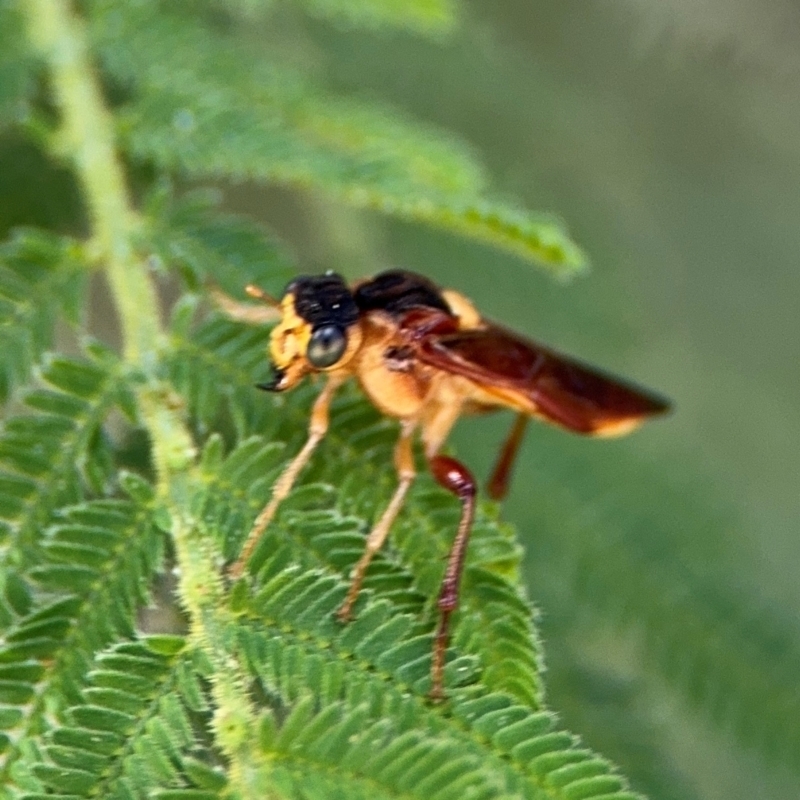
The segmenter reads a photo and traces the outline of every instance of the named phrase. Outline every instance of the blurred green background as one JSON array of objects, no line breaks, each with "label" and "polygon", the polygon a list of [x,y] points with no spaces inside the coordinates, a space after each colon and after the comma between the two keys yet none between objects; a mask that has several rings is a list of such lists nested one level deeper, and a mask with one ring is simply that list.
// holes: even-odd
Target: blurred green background
[{"label": "blurred green background", "polygon": [[[627,439],[596,443],[537,426],[529,435],[503,515],[516,524],[525,543],[530,594],[539,608],[547,655],[550,704],[589,744],[618,762],[637,788],[659,798],[708,800],[800,797],[800,536],[800,412],[800,325],[798,321],[800,230],[800,11],[791,2],[755,0],[579,3],[474,0],[464,5],[464,24],[452,37],[436,42],[394,32],[349,31],[283,10],[251,33],[338,92],[387,101],[466,139],[485,160],[500,191],[563,217],[593,263],[593,272],[563,285],[509,256],[447,235],[291,194],[244,185],[223,187],[229,206],[262,220],[282,235],[307,271],[332,265],[352,278],[390,266],[413,268],[472,297],[486,315],[570,353],[659,390],[674,399],[676,413]],[[74,224],[77,195],[66,173],[53,169],[37,151],[7,136],[0,154],[0,227],[39,221],[64,228]],[[454,438],[455,448],[480,475],[487,474],[510,417],[464,420]],[[19,185],[13,174],[25,174],[28,197],[10,199],[1,186]]]}]

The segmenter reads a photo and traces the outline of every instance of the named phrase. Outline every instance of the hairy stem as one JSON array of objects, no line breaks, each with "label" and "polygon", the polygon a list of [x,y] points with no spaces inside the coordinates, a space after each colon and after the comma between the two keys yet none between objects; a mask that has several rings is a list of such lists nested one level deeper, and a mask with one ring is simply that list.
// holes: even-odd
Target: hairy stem
[{"label": "hairy stem", "polygon": [[135,254],[130,238],[137,219],[130,201],[121,164],[116,154],[112,118],[105,105],[99,84],[91,67],[83,22],[71,12],[69,3],[64,0],[27,0],[22,4],[27,16],[30,39],[48,64],[55,103],[62,114],[57,149],[72,161],[89,207],[91,227],[97,254],[104,264],[120,318],[126,359],[140,366],[157,352],[160,335],[157,296],[153,285]]},{"label": "hairy stem", "polygon": [[214,668],[213,689],[216,708],[214,723],[218,743],[230,760],[230,787],[241,796],[256,796],[265,766],[256,743],[256,713],[248,698],[242,669],[228,635],[232,621],[220,575],[221,558],[189,512],[193,490],[192,474],[195,466],[195,448],[170,389],[156,379],[157,356],[164,339],[159,313],[157,291],[131,240],[138,220],[129,195],[122,166],[116,150],[112,116],[106,108],[100,86],[90,62],[84,24],[66,0],[23,0],[29,36],[48,67],[55,102],[60,112],[61,124],[56,143],[58,151],[72,162],[88,202],[93,243],[100,261],[104,266],[121,324],[124,360],[144,376],[138,392],[139,410],[151,440],[161,497],[170,515],[179,570],[181,601],[191,616],[193,641],[204,650]]}]

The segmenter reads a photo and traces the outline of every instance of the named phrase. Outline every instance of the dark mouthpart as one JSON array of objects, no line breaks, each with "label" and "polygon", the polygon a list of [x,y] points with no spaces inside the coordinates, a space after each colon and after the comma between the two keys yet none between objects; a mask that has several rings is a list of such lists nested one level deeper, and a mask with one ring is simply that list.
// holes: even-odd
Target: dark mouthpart
[{"label": "dark mouthpart", "polygon": [[273,375],[270,380],[262,383],[256,384],[256,388],[266,391],[273,392],[278,392],[283,390],[279,386],[283,381],[285,377],[285,371],[279,369],[273,365],[272,366]]}]

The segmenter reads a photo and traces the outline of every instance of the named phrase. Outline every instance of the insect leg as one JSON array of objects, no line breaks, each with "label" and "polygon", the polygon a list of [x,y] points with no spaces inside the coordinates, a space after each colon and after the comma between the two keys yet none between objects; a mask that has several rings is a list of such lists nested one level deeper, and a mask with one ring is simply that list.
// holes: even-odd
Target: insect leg
[{"label": "insect leg", "polygon": [[431,411],[423,421],[422,437],[426,456],[432,473],[438,483],[456,495],[462,503],[462,512],[456,536],[451,547],[438,601],[440,617],[434,643],[431,677],[432,685],[430,696],[437,701],[443,698],[443,674],[446,651],[449,639],[449,620],[458,603],[459,585],[474,514],[476,487],[476,482],[467,468],[451,457],[439,455],[439,451],[463,409],[463,400],[455,391],[431,407]]},{"label": "insect leg", "polygon": [[345,622],[351,618],[353,606],[358,596],[368,567],[373,557],[381,548],[397,515],[401,509],[408,491],[416,475],[413,458],[412,445],[412,434],[415,426],[415,422],[403,421],[401,425],[401,432],[395,448],[394,459],[399,478],[399,483],[387,507],[367,538],[365,551],[351,573],[351,583],[346,598],[336,614],[340,621]]},{"label": "insect leg", "polygon": [[514,462],[524,435],[529,417],[525,412],[518,413],[510,431],[503,445],[487,486],[488,495],[494,500],[500,500],[506,495],[509,485]]},{"label": "insect leg", "polygon": [[256,519],[237,560],[230,568],[230,575],[234,580],[240,577],[263,533],[270,523],[283,499],[288,495],[295,481],[327,431],[329,419],[329,407],[333,395],[343,379],[331,377],[315,401],[312,411],[308,438],[303,448],[284,470],[273,487],[271,499]]},{"label": "insect leg", "polygon": [[437,700],[443,699],[443,675],[445,656],[449,638],[449,618],[458,605],[459,586],[474,515],[476,490],[476,482],[467,468],[459,462],[449,456],[437,455],[429,459],[430,468],[434,477],[440,485],[457,495],[462,504],[462,513],[457,532],[448,557],[448,561],[441,587],[438,602],[440,618],[434,642],[431,697]]}]

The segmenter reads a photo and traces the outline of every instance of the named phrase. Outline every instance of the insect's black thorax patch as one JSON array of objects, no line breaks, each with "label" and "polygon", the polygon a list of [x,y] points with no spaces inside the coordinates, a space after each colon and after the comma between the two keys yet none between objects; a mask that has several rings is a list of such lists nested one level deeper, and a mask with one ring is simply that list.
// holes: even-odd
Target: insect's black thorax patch
[{"label": "insect's black thorax patch", "polygon": [[286,289],[285,294],[294,294],[294,309],[298,316],[315,328],[325,325],[335,325],[344,330],[359,319],[359,310],[350,291],[340,275],[333,273],[316,276],[301,276],[292,281]]},{"label": "insect's black thorax patch", "polygon": [[410,309],[421,307],[436,309],[453,314],[436,285],[425,277],[412,272],[397,270],[390,270],[379,274],[372,279],[360,285],[354,292],[354,299],[360,311],[383,310],[396,316]]}]

